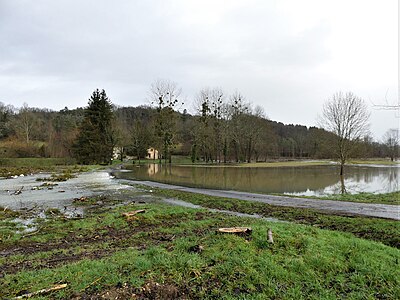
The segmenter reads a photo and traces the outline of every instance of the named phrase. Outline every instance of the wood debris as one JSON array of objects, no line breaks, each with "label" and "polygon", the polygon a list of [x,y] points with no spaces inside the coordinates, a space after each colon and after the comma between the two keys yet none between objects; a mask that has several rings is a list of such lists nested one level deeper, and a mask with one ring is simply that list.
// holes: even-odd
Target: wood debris
[{"label": "wood debris", "polygon": [[73,202],[86,202],[88,199],[88,197],[82,196],[79,198],[75,198],[74,197]]},{"label": "wood debris", "polygon": [[140,213],[144,213],[146,211],[143,209],[139,210],[137,210],[128,212],[122,213],[122,216],[129,217],[135,216],[135,215]]},{"label": "wood debris", "polygon": [[231,227],[229,228],[219,228],[217,231],[217,233],[219,233],[234,234],[239,235],[244,235],[246,236],[251,235],[252,232],[252,228],[248,227]]},{"label": "wood debris", "polygon": [[24,187],[23,185],[20,189],[16,190],[15,191],[13,194],[13,195],[17,195],[21,194]]},{"label": "wood debris", "polygon": [[45,294],[62,289],[67,287],[67,284],[59,284],[50,288],[44,289],[34,292],[26,294],[19,296],[18,296],[12,299],[21,299],[30,298],[36,296]]},{"label": "wood debris", "polygon": [[121,215],[125,217],[127,221],[132,221],[137,219],[136,215],[138,214],[145,213],[145,210],[143,209],[139,209],[141,210],[136,210],[128,212],[122,213],[123,214]]}]

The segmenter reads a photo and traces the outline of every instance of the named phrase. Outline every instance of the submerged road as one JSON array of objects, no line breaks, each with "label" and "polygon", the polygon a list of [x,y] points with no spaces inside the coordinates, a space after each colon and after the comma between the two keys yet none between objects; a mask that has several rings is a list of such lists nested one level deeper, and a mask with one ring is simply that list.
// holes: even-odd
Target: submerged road
[{"label": "submerged road", "polygon": [[400,205],[394,205],[376,204],[349,202],[329,200],[309,199],[292,197],[268,195],[228,190],[219,190],[199,188],[195,188],[179,186],[149,181],[133,181],[129,180],[129,182],[158,188],[188,192],[213,196],[260,202],[272,205],[300,208],[307,208],[322,211],[327,211],[339,214],[368,216],[389,219],[400,220]]}]

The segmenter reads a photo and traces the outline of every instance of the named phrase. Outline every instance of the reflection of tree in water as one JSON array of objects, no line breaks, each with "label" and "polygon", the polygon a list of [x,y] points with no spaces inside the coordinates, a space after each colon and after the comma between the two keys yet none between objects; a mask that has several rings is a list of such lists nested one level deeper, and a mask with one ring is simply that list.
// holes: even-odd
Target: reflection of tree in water
[{"label": "reflection of tree in water", "polygon": [[352,193],[370,192],[377,193],[383,193],[397,191],[398,189],[398,175],[400,168],[396,167],[365,167],[352,166],[349,169],[343,183],[340,180],[334,185],[326,187],[325,191],[320,194],[341,194],[344,187],[345,192]]},{"label": "reflection of tree in water", "polygon": [[174,184],[220,189],[227,189],[265,193],[288,193],[300,195],[319,195],[335,193],[341,193],[344,187],[348,193],[369,192],[385,192],[398,190],[398,175],[400,168],[387,167],[383,168],[349,166],[343,182],[337,174],[337,166],[290,167],[278,168],[251,168],[207,166],[164,166],[151,164],[150,166],[142,168],[133,167],[134,173],[120,173],[125,178],[148,179]]},{"label": "reflection of tree in water", "polygon": [[149,179],[176,184],[180,184],[200,187],[204,187],[220,189],[229,189],[247,191],[270,193],[281,193],[285,192],[292,193],[299,193],[309,191],[322,190],[327,186],[331,185],[337,182],[337,176],[331,176],[337,173],[337,167],[313,168],[255,168],[203,166],[192,167],[190,166],[163,166],[157,165],[159,168],[148,167],[145,173],[138,168],[134,169],[136,177],[143,179]]},{"label": "reflection of tree in water", "polygon": [[400,190],[399,189],[399,168],[396,168],[394,167],[389,169],[387,175],[384,179],[383,181],[383,185],[385,188],[385,190],[392,192]]}]

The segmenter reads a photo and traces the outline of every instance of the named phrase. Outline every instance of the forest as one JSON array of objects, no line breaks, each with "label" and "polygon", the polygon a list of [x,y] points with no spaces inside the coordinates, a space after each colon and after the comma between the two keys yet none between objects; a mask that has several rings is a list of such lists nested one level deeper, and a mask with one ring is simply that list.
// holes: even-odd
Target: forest
[{"label": "forest", "polygon": [[[255,107],[238,92],[227,96],[218,88],[201,90],[193,101],[196,113],[190,115],[184,107],[189,105],[180,101],[180,90],[173,83],[166,81],[156,81],[151,88],[151,104],[134,107],[123,107],[112,104],[105,91],[95,90],[91,96],[87,107],[70,109],[66,107],[58,111],[42,108],[30,107],[26,104],[18,108],[0,102],[0,157],[55,157],[76,158],[79,163],[107,163],[115,149],[119,149],[119,160],[126,156],[141,160],[147,156],[147,149],[151,147],[159,150],[160,159],[171,162],[173,155],[189,156],[193,162],[211,163],[254,162],[278,159],[308,159],[335,158],[333,143],[334,134],[318,127],[308,127],[296,124],[285,124],[268,118],[266,112],[259,106]],[[390,129],[380,141],[375,141],[369,134],[354,142],[353,158],[364,158],[389,157],[394,159],[398,151],[398,141],[393,145]]]}]

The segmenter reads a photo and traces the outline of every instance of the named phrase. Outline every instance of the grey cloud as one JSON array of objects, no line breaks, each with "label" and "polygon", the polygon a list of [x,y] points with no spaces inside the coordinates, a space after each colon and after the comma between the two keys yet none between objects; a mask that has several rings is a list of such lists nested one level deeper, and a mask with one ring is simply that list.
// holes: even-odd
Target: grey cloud
[{"label": "grey cloud", "polygon": [[[294,31],[291,20],[276,12],[275,5],[279,2],[263,1],[206,2],[186,1],[122,1],[88,0],[84,1],[62,0],[55,1],[43,0],[0,0],[0,101],[16,104],[24,102],[37,106],[56,108],[79,106],[84,106],[91,91],[95,88],[105,88],[115,103],[123,105],[140,105],[146,98],[146,93],[152,81],[158,78],[166,78],[177,82],[189,101],[204,86],[220,86],[228,93],[238,90],[244,93],[248,99],[265,107],[269,116],[284,121],[301,122],[312,125],[319,110],[318,103],[323,101],[340,86],[338,81],[328,74],[321,73],[318,68],[330,60],[332,54],[326,42],[331,38],[332,23],[322,21],[302,31]],[[195,16],[199,7],[203,12]],[[285,109],[295,107],[295,112]],[[208,12],[214,13],[209,20]]]}]

